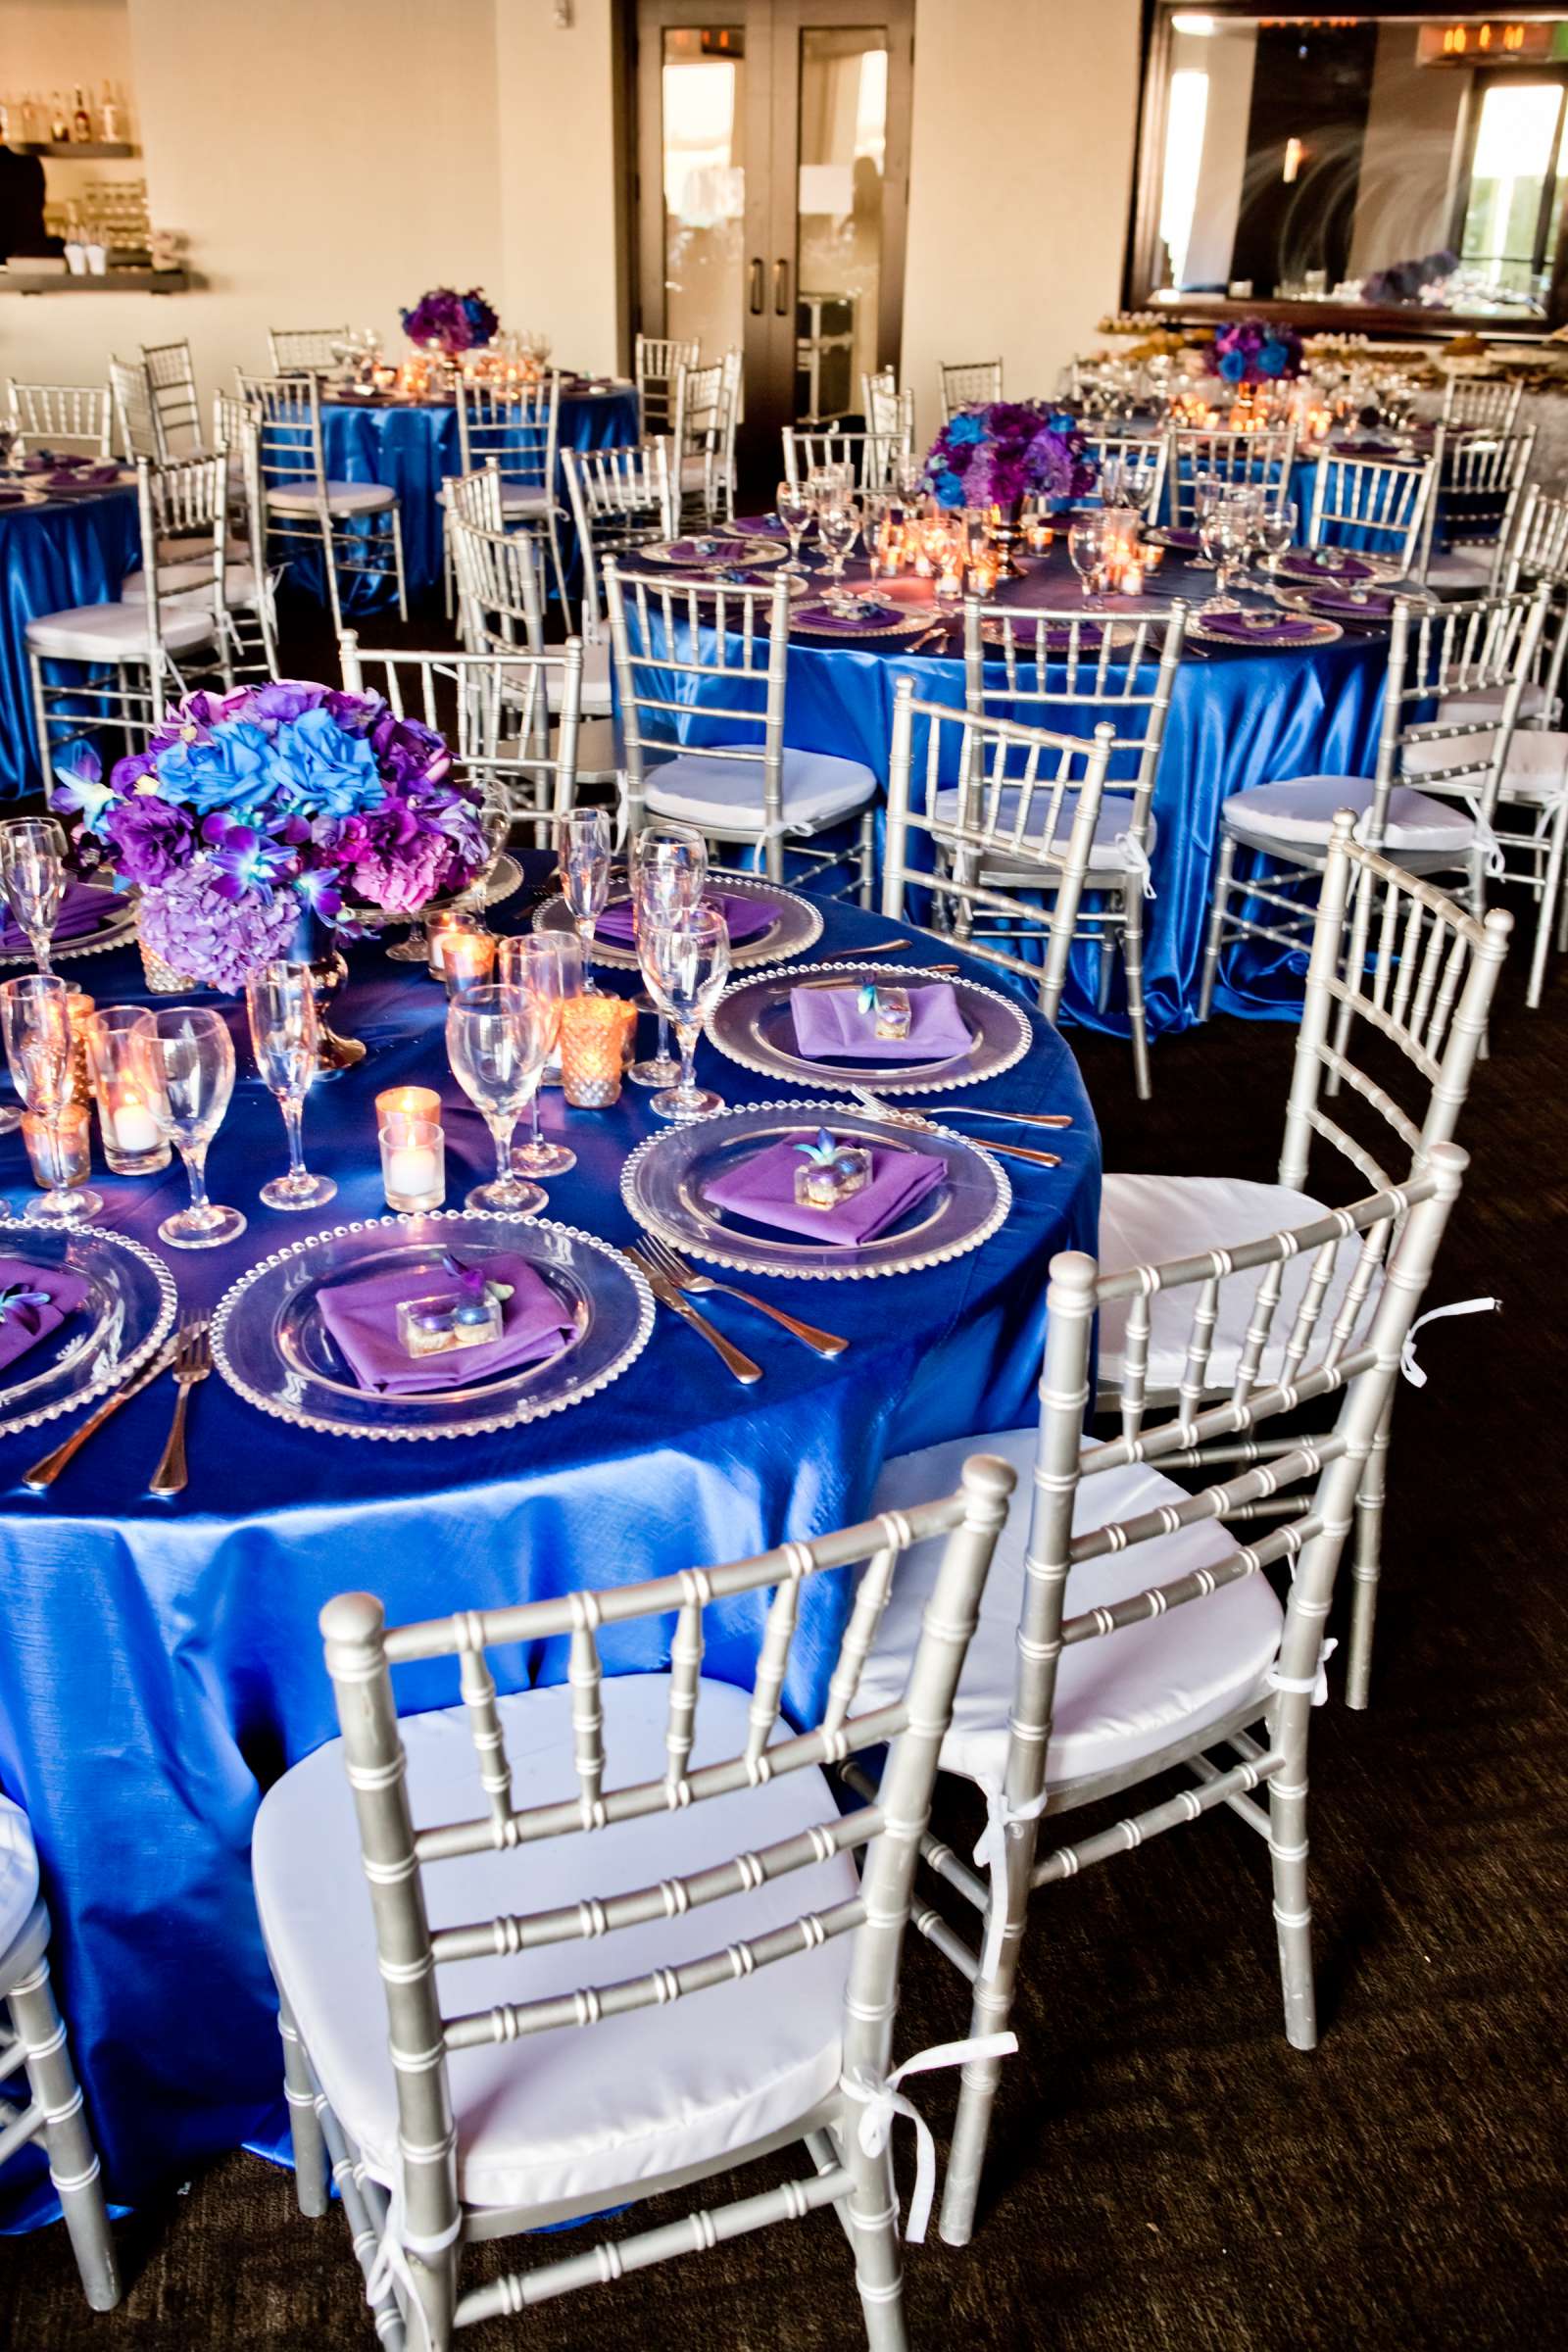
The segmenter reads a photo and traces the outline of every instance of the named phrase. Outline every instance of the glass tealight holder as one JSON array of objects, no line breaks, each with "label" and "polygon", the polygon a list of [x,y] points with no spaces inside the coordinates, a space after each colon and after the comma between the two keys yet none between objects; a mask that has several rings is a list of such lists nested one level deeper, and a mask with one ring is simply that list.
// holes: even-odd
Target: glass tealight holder
[{"label": "glass tealight holder", "polygon": [[82,1025],[82,1041],[97,1107],[104,1159],[111,1173],[122,1176],[140,1176],[161,1171],[172,1162],[172,1146],[162,1135],[138,1071],[130,1036],[143,1017],[142,1006],[113,1006],[91,1015]]},{"label": "glass tealight holder", "polygon": [[445,980],[445,951],[448,940],[483,935],[483,927],[476,916],[469,912],[453,909],[442,909],[426,915],[425,926],[428,969],[432,977]]},{"label": "glass tealight holder", "polygon": [[440,1208],[445,1199],[444,1132],[440,1125],[396,1111],[381,1123],[379,1138],[384,1191],[388,1208],[397,1213],[411,1213]]},{"label": "glass tealight holder", "polygon": [[636,1019],[635,1007],[622,999],[605,994],[563,999],[561,1009],[560,1046],[563,1090],[567,1102],[577,1107],[598,1108],[612,1106],[620,1096],[625,1054]]},{"label": "glass tealight holder", "polygon": [[50,1121],[35,1112],[23,1113],[22,1132],[34,1181],[44,1191],[85,1187],[90,1174],[90,1114],[86,1105],[72,1102],[64,1105],[57,1121]]},{"label": "glass tealight holder", "polygon": [[441,1117],[441,1098],[435,1089],[411,1085],[404,1085],[385,1090],[375,1097],[375,1105],[378,1127],[384,1126],[395,1114],[439,1126]]},{"label": "glass tealight holder", "polygon": [[497,942],[487,931],[480,930],[470,933],[466,931],[450,933],[442,942],[442,973],[449,999],[456,999],[475,987],[488,984],[493,978]]}]

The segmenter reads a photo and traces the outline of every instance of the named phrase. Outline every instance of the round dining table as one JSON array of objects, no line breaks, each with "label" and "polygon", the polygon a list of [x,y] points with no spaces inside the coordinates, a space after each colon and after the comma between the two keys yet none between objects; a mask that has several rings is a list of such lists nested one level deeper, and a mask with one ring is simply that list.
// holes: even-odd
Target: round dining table
[{"label": "round dining table", "polygon": [[[1033,1011],[1026,1058],[964,1093],[963,1102],[1068,1114],[1062,1131],[964,1124],[965,1139],[1052,1146],[1059,1166],[1002,1160],[1012,1190],[1005,1220],[980,1248],[924,1270],[870,1280],[748,1279],[748,1286],[850,1343],[830,1361],[730,1299],[704,1300],[727,1335],[764,1367],[757,1386],[741,1387],[684,1322],[660,1307],[647,1345],[620,1379],[574,1409],[486,1436],[418,1443],[356,1441],[262,1415],[215,1375],[192,1393],[187,1490],[168,1500],[146,1491],[169,1426],[173,1391],[165,1378],[126,1404],[44,1494],[25,1489],[24,1475],[74,1425],[64,1419],[0,1439],[0,1787],[28,1809],[40,1851],[64,2004],[112,2194],[129,2202],[234,2144],[282,2145],[276,2006],[252,1901],[248,1848],[259,1799],[273,1780],[337,1729],[317,1621],[323,1602],[346,1588],[375,1591],[395,1622],[651,1577],[819,1534],[864,1513],[883,1458],[939,1441],[1030,1423],[1042,1353],[1047,1271],[1055,1250],[1095,1247],[1102,1162],[1096,1122],[1068,1046]],[[243,1237],[211,1252],[167,1251],[184,1310],[208,1310],[254,1263],[313,1231],[384,1216],[373,1097],[406,1082],[440,1088],[452,1208],[492,1164],[489,1135],[446,1069],[444,989],[373,943],[356,947],[333,1018],[370,1049],[360,1067],[318,1083],[305,1107],[308,1164],[337,1181],[337,1199],[309,1216],[268,1211],[256,1196],[285,1162],[278,1106],[253,1075],[242,1075],[208,1159],[210,1194],[249,1217]],[[574,1110],[549,1089],[543,1127],[576,1152],[576,1168],[550,1184],[547,1216],[619,1246],[636,1238],[618,1184],[628,1152],[663,1126],[631,1085],[610,1110]],[[810,1584],[786,1696],[800,1714],[830,1671],[849,1594],[842,1575]],[[178,1160],[160,1176],[122,1180],[93,1172],[107,1201],[98,1223],[147,1243],[186,1190]],[[749,1602],[709,1612],[706,1672],[751,1682],[764,1611]],[[808,960],[902,936],[910,968],[929,960],[929,941],[853,906],[823,904],[824,930]],[[730,1104],[813,1101],[812,1089],[756,1076],[705,1042],[698,1074]],[[139,961],[123,949],[61,965],[103,1005],[145,999]],[[671,1627],[645,1626],[604,1642],[607,1671],[664,1668]],[[539,911],[549,858],[527,852],[523,887],[490,912],[495,929],[522,928]],[[415,1710],[457,1700],[445,1662],[400,1673],[399,1705]],[[496,1658],[508,1687],[565,1677],[564,1650]],[[0,1182],[13,1217],[30,1197],[21,1138],[0,1136]],[[252,1069],[241,1007],[218,998],[234,1031],[241,1073]],[[629,991],[636,973],[604,969],[599,983]]]},{"label": "round dining table", "polygon": [[0,802],[39,789],[38,744],[28,675],[25,630],[28,622],[46,613],[119,600],[123,577],[139,561],[139,538],[134,480],[105,489],[34,491],[0,487]]}]

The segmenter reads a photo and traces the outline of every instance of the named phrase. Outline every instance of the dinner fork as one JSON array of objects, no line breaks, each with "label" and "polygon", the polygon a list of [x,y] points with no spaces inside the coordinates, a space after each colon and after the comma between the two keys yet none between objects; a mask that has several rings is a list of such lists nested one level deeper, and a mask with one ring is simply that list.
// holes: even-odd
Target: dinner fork
[{"label": "dinner fork", "polygon": [[808,1324],[766,1300],[693,1268],[678,1252],[650,1232],[645,1231],[640,1245],[680,1291],[697,1296],[719,1292],[762,1312],[819,1355],[831,1359],[846,1351],[849,1341]]},{"label": "dinner fork", "polygon": [[687,1299],[669,1275],[650,1255],[636,1248],[626,1248],[621,1253],[644,1277],[657,1299],[676,1313],[706,1340],[735,1378],[747,1386],[762,1380],[762,1367],[732,1345],[717,1328]]},{"label": "dinner fork", "polygon": [[209,1375],[212,1369],[209,1318],[204,1315],[182,1318],[173,1368],[178,1393],[169,1437],[163,1456],[149,1484],[149,1491],[164,1496],[182,1491],[187,1483],[185,1425],[191,1388]]},{"label": "dinner fork", "polygon": [[[852,1091],[860,1107],[870,1115],[886,1122],[918,1131],[931,1132],[936,1131],[936,1122],[916,1112],[894,1107],[866,1090],[855,1087]],[[1044,1167],[1058,1167],[1062,1164],[1061,1155],[1025,1147],[996,1143],[988,1139],[981,1148],[994,1154]]]}]

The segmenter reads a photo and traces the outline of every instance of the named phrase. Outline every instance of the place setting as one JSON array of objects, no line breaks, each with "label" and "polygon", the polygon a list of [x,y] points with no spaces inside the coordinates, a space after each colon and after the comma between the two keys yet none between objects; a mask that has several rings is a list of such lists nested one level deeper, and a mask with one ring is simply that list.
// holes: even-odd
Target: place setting
[{"label": "place setting", "polygon": [[1027,1054],[1033,1038],[1028,1016],[1018,1001],[961,975],[921,980],[919,966],[866,959],[767,971],[728,987],[708,1020],[708,1035],[714,1046],[737,1064],[765,1076],[851,1090],[866,1084],[881,1092],[917,1094],[975,1085],[1011,1067]]}]

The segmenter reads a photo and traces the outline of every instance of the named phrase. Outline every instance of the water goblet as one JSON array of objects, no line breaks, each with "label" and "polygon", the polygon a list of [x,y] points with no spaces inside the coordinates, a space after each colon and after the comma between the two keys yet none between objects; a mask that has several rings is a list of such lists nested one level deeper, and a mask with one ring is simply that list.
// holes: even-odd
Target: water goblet
[{"label": "water goblet", "polygon": [[1200,521],[1200,544],[1209,564],[1216,572],[1215,592],[1200,609],[1200,616],[1213,616],[1239,610],[1237,601],[1229,592],[1230,568],[1245,548],[1248,524],[1245,513],[1226,501],[1212,503]]},{"label": "water goblet", "polygon": [[516,1122],[538,1085],[548,1050],[551,1015],[519,989],[487,984],[456,999],[449,1005],[447,1027],[448,1055],[455,1075],[489,1126],[496,1152],[496,1177],[467,1193],[466,1207],[516,1216],[534,1215],[548,1203],[540,1185],[518,1181],[512,1167],[512,1145]]},{"label": "water goblet", "polygon": [[[698,829],[673,823],[645,827],[632,844],[633,919],[638,931],[647,923],[667,923],[701,903],[708,875],[708,846]],[[656,1056],[633,1063],[626,1074],[637,1085],[666,1088],[679,1082],[680,1066],[669,1051],[668,1016],[660,1010]]]},{"label": "water goblet", "polygon": [[[500,986],[530,1002],[546,1023],[545,1058],[548,1063],[559,1042],[562,1004],[567,998],[583,994],[584,972],[582,946],[577,938],[563,933],[545,932],[505,938],[497,943],[496,980]],[[564,1145],[546,1141],[539,1126],[542,1083],[535,1086],[529,1100],[531,1126],[529,1140],[513,1150],[512,1166],[531,1178],[545,1178],[565,1173],[576,1165],[576,1154]]]},{"label": "water goblet", "polygon": [[24,817],[0,822],[0,884],[14,919],[27,937],[40,975],[51,972],[51,936],[64,894],[66,842],[62,826],[51,818]]},{"label": "water goblet", "polygon": [[64,1115],[73,1102],[74,1046],[67,982],[54,975],[40,974],[13,978],[0,985],[0,1024],[6,1056],[17,1090],[27,1109],[43,1122],[49,1142],[48,1188],[27,1202],[24,1214],[26,1221],[58,1227],[82,1224],[103,1207],[102,1196],[84,1187],[71,1187],[64,1182],[66,1155],[61,1129]]},{"label": "water goblet", "polygon": [[[595,927],[609,896],[612,845],[609,815],[603,808],[575,808],[562,820],[559,848],[559,860],[564,896],[584,948],[585,958],[591,958]],[[585,979],[586,992],[595,993],[591,973]]]},{"label": "water goblet", "polygon": [[1265,559],[1265,567],[1271,571],[1278,571],[1281,559],[1295,541],[1298,519],[1298,509],[1294,502],[1287,501],[1263,505],[1257,527],[1259,540]]},{"label": "water goblet", "polygon": [[208,1007],[173,1005],[145,1013],[134,1032],[137,1072],[142,1095],[162,1133],[179,1151],[190,1184],[191,1205],[167,1219],[158,1227],[158,1238],[173,1248],[206,1249],[224,1245],[245,1233],[247,1220],[239,1210],[212,1203],[207,1193],[205,1167],[208,1149],[226,1112],[235,1078],[235,1053],[228,1029],[220,1014]]},{"label": "water goblet", "polygon": [[334,1181],[308,1173],[304,1161],[302,1138],[303,1103],[318,1067],[318,1026],[311,965],[278,959],[264,965],[246,979],[246,998],[252,1047],[259,1075],[279,1102],[288,1143],[288,1173],[262,1186],[260,1200],[270,1208],[295,1211],[319,1207],[336,1196]]},{"label": "water goblet", "polygon": [[797,482],[779,482],[775,496],[775,511],[788,538],[791,558],[784,567],[787,576],[806,577],[808,569],[801,560],[801,542],[813,512],[813,502],[806,486]]},{"label": "water goblet", "polygon": [[729,971],[730,950],[727,928],[717,909],[699,905],[666,924],[646,924],[638,938],[639,960],[655,1004],[674,1021],[681,1061],[680,1081],[675,1088],[653,1097],[650,1107],[659,1115],[680,1123],[704,1117],[723,1107],[721,1097],[696,1086],[694,1072],[696,1045],[702,1024],[722,992]]},{"label": "water goblet", "polygon": [[1071,523],[1068,533],[1068,555],[1080,581],[1086,609],[1094,609],[1096,592],[1102,584],[1106,557],[1107,527],[1103,510],[1079,516]]},{"label": "water goblet", "polygon": [[817,512],[817,538],[830,557],[830,594],[842,592],[846,559],[859,533],[861,516],[853,499],[841,495],[819,504]]},{"label": "water goblet", "polygon": [[1102,460],[1100,467],[1100,485],[1102,504],[1107,510],[1128,506],[1132,503],[1128,487],[1129,466],[1126,457],[1120,453],[1110,453]]}]

